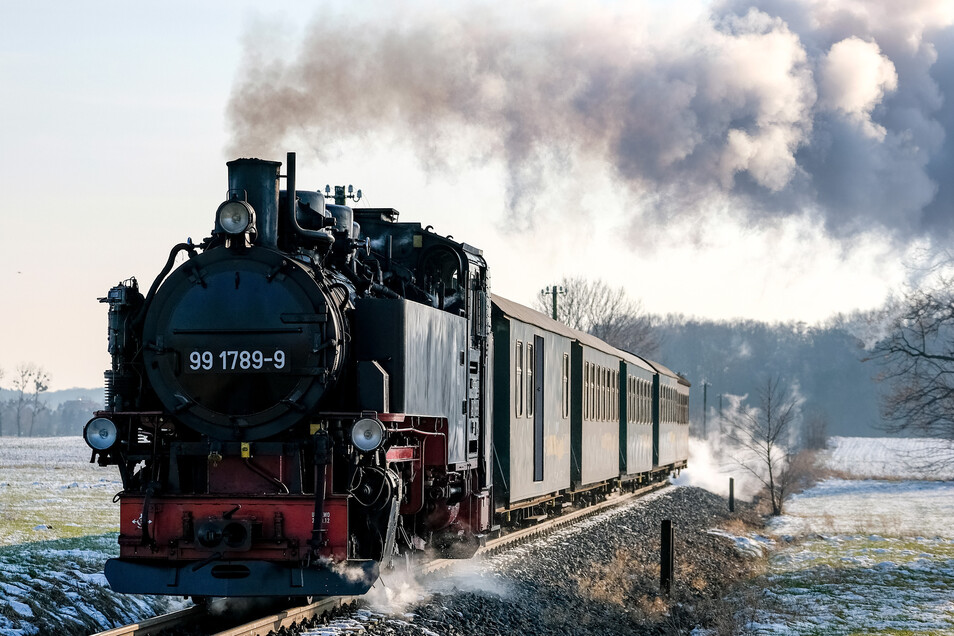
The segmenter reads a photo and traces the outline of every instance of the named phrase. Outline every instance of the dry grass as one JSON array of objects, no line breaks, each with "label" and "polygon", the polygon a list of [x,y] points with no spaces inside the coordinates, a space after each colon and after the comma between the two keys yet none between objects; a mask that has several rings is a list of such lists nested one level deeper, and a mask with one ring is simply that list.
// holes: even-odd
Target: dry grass
[{"label": "dry grass", "polygon": [[[737,590],[737,586],[763,571],[765,562],[742,558],[724,538],[701,534],[677,538],[677,560],[672,593],[667,596],[660,593],[659,584],[658,542],[644,546],[640,552],[632,550],[618,550],[611,562],[595,564],[575,577],[581,596],[593,602],[624,609],[633,622],[634,632],[646,630],[663,634],[684,634],[701,625],[714,635],[740,634],[743,627],[739,617],[744,615],[742,603],[752,603],[753,599]],[[750,533],[763,527],[759,517],[747,511],[718,525],[736,536]]]}]

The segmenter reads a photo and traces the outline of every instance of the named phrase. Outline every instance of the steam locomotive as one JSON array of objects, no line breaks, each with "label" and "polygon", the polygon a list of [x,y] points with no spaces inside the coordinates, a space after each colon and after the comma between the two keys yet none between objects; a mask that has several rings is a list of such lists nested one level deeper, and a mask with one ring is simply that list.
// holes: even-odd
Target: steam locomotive
[{"label": "steam locomotive", "polygon": [[689,383],[663,366],[617,349],[490,292],[487,264],[480,250],[415,223],[399,222],[396,209],[350,207],[361,191],[297,191],[295,153],[288,153],[285,176],[276,161],[240,159],[228,163],[228,197],[216,210],[212,235],[200,244],[178,244],[145,295],[134,278],[122,282],[107,293],[110,369],[106,371],[106,403],[83,430],[94,462],[119,468],[120,556],[107,562],[104,574],[115,591],[200,597],[363,595],[394,558],[425,552],[467,559],[500,524],[526,520],[668,475],[687,464]]}]

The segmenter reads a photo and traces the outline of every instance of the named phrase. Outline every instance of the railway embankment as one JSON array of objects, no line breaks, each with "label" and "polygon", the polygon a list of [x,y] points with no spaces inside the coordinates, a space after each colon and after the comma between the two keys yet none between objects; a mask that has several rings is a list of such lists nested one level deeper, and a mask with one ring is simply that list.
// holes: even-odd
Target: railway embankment
[{"label": "railway embankment", "polygon": [[[744,603],[744,587],[736,587],[761,567],[759,543],[735,538],[758,531],[761,517],[743,503],[731,514],[724,498],[695,487],[671,487],[502,553],[473,562],[467,562],[417,584],[403,579],[384,583],[372,592],[370,609],[357,616],[369,634],[439,634],[443,635],[498,634],[550,635],[558,633],[607,636],[640,633],[688,633],[697,628],[707,634],[735,634],[740,605]],[[660,590],[661,525],[669,519],[674,528],[675,564],[672,587],[668,595]]]}]

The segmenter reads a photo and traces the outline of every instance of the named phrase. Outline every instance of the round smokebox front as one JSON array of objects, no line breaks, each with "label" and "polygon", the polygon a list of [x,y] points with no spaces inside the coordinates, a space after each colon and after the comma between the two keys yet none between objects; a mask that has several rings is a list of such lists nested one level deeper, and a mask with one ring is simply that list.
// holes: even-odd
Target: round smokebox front
[{"label": "round smokebox front", "polygon": [[256,247],[238,250],[220,248],[202,254],[184,263],[163,283],[149,309],[144,329],[146,371],[164,406],[189,427],[220,439],[251,440],[275,434],[293,425],[318,404],[340,365],[341,320],[316,283],[298,264],[271,250]]}]

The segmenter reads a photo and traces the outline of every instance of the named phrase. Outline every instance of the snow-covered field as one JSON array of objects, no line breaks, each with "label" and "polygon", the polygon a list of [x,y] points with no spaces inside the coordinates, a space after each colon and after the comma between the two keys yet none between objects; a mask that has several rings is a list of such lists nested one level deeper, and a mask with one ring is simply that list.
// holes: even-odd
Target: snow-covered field
[{"label": "snow-covered field", "polygon": [[167,601],[115,595],[109,590],[102,571],[105,560],[117,554],[118,508],[111,499],[122,487],[115,467],[107,469],[89,463],[90,451],[81,438],[19,438],[0,437],[0,636],[49,633],[66,634],[86,634],[154,615],[168,606]]},{"label": "snow-covered field", "polygon": [[954,444],[940,440],[920,438],[873,438],[831,437],[828,448],[824,453],[825,460],[829,468],[849,474],[854,478],[925,480],[954,480]]},{"label": "snow-covered field", "polygon": [[[760,634],[954,634],[954,453],[935,469],[920,473],[915,459],[931,441],[835,438],[825,457],[830,466],[848,475],[880,479],[830,479],[790,499],[785,515],[773,524],[776,545],[765,580],[763,600],[747,619],[752,632]],[[169,610],[168,600],[112,595],[101,573],[104,561],[116,554],[118,511],[111,498],[121,488],[116,471],[89,464],[89,451],[80,438],[21,439],[0,437],[0,636],[52,633],[85,634]]]},{"label": "snow-covered field", "polygon": [[[789,500],[785,514],[772,523],[779,547],[770,559],[763,605],[754,609],[749,626],[757,634],[954,634],[954,481],[905,480],[917,453],[933,445],[930,441],[850,438],[835,438],[826,457],[830,467],[856,474],[877,475],[886,479],[829,479]],[[915,475],[951,478],[948,470],[937,470]]]}]

